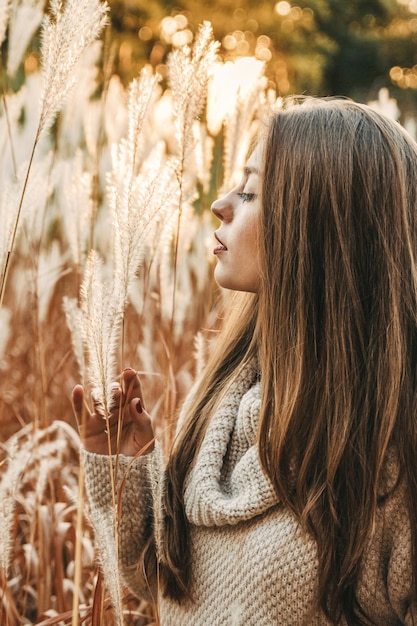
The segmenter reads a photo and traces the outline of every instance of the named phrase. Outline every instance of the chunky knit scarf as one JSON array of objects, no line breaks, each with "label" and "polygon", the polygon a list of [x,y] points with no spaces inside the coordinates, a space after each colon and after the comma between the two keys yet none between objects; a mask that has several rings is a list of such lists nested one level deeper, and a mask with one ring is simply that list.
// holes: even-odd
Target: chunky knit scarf
[{"label": "chunky knit scarf", "polygon": [[256,382],[257,374],[256,363],[251,362],[243,367],[231,385],[211,421],[186,485],[184,501],[188,521],[197,526],[215,526],[232,525],[244,520],[251,519],[263,513],[278,502],[273,485],[262,469],[257,448],[257,434],[260,406],[260,383]]}]

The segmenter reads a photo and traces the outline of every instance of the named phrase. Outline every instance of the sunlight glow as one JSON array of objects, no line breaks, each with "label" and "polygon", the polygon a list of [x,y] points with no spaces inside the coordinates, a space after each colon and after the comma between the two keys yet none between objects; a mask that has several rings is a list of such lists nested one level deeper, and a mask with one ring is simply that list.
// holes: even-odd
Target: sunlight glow
[{"label": "sunlight glow", "polygon": [[290,3],[285,0],[280,0],[275,6],[275,12],[282,16],[285,16],[289,14],[291,10],[291,6]]}]

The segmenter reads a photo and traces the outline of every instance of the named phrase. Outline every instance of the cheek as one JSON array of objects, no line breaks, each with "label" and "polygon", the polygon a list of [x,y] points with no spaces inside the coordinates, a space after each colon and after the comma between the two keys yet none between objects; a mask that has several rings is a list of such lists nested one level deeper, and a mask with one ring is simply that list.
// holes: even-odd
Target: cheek
[{"label": "cheek", "polygon": [[[242,270],[243,274],[252,282],[257,283],[261,272],[259,234],[259,228],[257,220],[254,219],[250,221],[242,234],[242,244],[240,248],[240,255]],[[256,291],[258,289],[250,289]]]},{"label": "cheek", "polygon": [[251,219],[248,219],[243,228],[241,234],[242,241],[246,250],[251,253],[251,256],[256,257],[258,256],[259,244],[259,226],[257,218],[251,215]]}]

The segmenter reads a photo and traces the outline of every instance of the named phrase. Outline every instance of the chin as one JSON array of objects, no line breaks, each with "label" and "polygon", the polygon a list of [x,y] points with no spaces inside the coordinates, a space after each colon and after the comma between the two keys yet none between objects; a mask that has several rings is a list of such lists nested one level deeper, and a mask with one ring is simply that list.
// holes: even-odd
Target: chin
[{"label": "chin", "polygon": [[216,282],[221,288],[232,291],[251,293],[258,293],[258,288],[255,288],[255,286],[249,285],[240,284],[234,281],[224,281],[220,280],[215,277]]}]

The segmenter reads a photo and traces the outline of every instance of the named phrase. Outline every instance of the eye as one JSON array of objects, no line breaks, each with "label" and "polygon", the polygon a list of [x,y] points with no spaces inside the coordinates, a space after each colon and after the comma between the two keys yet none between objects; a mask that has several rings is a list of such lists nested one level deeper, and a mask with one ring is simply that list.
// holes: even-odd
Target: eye
[{"label": "eye", "polygon": [[242,199],[242,202],[250,202],[256,199],[257,195],[258,194],[252,193],[241,192],[236,194]]}]

